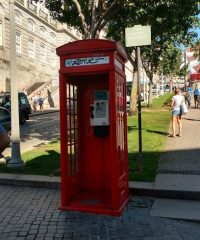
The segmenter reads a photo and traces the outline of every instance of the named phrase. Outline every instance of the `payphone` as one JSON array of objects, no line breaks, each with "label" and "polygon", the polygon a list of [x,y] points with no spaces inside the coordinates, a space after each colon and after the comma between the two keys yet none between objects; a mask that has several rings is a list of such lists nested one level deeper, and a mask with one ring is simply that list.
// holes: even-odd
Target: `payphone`
[{"label": "payphone", "polygon": [[91,126],[93,126],[94,131],[94,135],[97,137],[106,137],[108,134],[109,127],[108,129],[109,123],[109,92],[104,90],[105,91],[101,90],[102,91],[95,91],[94,94],[94,104],[90,105],[90,114],[91,112],[90,120]]}]

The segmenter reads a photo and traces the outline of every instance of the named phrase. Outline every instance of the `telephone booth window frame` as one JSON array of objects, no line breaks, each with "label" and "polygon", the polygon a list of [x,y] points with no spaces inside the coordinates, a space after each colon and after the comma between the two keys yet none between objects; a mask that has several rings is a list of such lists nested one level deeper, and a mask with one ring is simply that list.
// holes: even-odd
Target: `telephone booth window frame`
[{"label": "telephone booth window frame", "polygon": [[78,125],[78,87],[69,83],[66,84],[67,98],[67,102],[66,100],[67,108],[67,144],[68,164],[69,168],[68,169],[68,176],[74,176],[79,173],[78,146],[78,134],[79,136],[78,130],[79,132]]}]

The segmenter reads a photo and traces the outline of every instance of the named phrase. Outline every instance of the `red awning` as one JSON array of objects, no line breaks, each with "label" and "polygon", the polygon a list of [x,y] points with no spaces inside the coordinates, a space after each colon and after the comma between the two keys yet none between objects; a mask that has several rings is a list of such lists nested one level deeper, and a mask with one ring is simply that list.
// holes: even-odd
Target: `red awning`
[{"label": "red awning", "polygon": [[192,74],[190,75],[190,79],[191,81],[200,80],[200,73],[196,73],[198,74]]}]

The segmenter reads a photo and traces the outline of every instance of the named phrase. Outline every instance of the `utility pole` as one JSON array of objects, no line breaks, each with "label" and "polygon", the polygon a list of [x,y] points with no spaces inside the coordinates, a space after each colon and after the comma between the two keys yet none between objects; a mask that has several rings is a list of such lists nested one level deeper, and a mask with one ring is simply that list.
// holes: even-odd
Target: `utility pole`
[{"label": "utility pole", "polygon": [[11,158],[7,165],[7,167],[12,168],[22,168],[24,167],[24,163],[21,158],[20,147],[20,141],[19,120],[19,113],[18,92],[18,85],[16,81],[16,41],[15,20],[15,0],[11,0],[9,1],[10,17],[10,68],[11,90],[11,145],[12,143]]}]

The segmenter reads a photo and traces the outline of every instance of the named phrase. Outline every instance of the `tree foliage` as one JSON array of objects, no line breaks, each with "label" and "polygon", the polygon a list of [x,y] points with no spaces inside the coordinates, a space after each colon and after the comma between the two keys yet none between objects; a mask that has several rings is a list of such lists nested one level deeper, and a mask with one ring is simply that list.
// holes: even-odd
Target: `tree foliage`
[{"label": "tree foliage", "polygon": [[[49,10],[52,17],[62,23],[67,23],[68,25],[73,27],[81,32],[84,38],[98,38],[101,31],[105,26],[108,22],[111,15],[116,15],[119,11],[124,1],[120,0],[45,0],[45,7]],[[37,2],[40,0],[32,0]]]},{"label": "tree foliage", "polygon": [[[152,44],[149,46],[145,46],[141,47],[141,57],[143,66],[150,80],[150,85],[154,84],[153,83],[153,74],[157,72],[158,66],[159,66],[160,58],[166,50],[169,43],[176,45],[182,44],[187,45],[191,43],[197,36],[195,32],[189,29],[196,28],[199,24],[198,16],[199,12],[198,5],[196,0],[185,0],[184,2],[180,0],[135,0],[133,1],[129,1],[129,5],[126,5],[121,14],[116,18],[111,19],[108,26],[108,37],[125,42],[125,38],[124,29],[127,27],[131,27],[137,24],[146,25],[151,25],[151,34]],[[150,89],[149,100],[149,105],[151,105],[151,91]],[[134,51],[134,48],[129,48],[129,52]]]},{"label": "tree foliage", "polygon": [[163,71],[162,72],[165,76],[169,76],[171,74],[174,76],[180,76],[182,73],[181,67],[183,56],[181,49],[174,46],[173,44],[169,43],[166,48],[165,51],[161,57],[161,60],[159,66],[159,71]]},{"label": "tree foliage", "polygon": [[200,61],[200,40],[198,39],[197,41],[192,44],[191,49],[194,53],[194,57],[196,58],[198,58],[196,59]]},{"label": "tree foliage", "polygon": [[[197,15],[200,13],[196,0],[185,0],[184,2],[180,0],[159,0],[161,1],[153,0],[134,0],[129,1],[129,5],[126,5],[123,10],[117,18],[114,17],[110,20],[108,28],[108,37],[125,42],[124,28],[131,27],[137,24],[146,25],[151,25],[152,39],[152,45],[148,47],[142,47],[141,50],[145,55],[145,61],[150,63],[154,63],[155,69],[151,69],[155,72],[157,67],[159,57],[165,49],[167,42],[172,42],[178,44],[182,44],[186,45],[192,42],[197,36],[195,32],[189,29],[199,26],[199,20]],[[148,57],[149,55],[149,59],[146,59]]]}]

